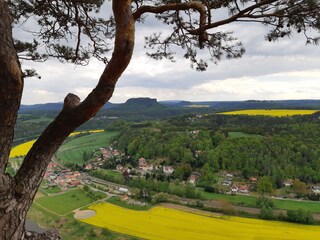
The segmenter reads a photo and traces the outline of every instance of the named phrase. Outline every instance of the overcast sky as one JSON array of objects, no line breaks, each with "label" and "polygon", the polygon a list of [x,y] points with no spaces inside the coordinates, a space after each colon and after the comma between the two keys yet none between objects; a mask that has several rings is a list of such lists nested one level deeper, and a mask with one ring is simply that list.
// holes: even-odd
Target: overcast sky
[{"label": "overcast sky", "polygon": [[[267,29],[259,24],[236,24],[228,25],[225,29],[234,31],[236,36],[242,41],[246,49],[245,55],[240,59],[220,61],[217,65],[210,63],[208,70],[204,72],[197,72],[190,67],[190,62],[184,59],[179,59],[174,63],[166,61],[154,61],[147,57],[143,48],[143,38],[146,33],[151,33],[155,29],[161,32],[161,25],[153,26],[154,22],[143,25],[137,25],[136,45],[133,58],[129,66],[118,82],[115,92],[110,102],[116,103],[125,102],[128,98],[143,97],[157,98],[159,100],[217,101],[234,100],[270,100],[293,99],[320,99],[320,46],[305,45],[305,40],[303,36],[294,36],[289,39],[284,39],[278,42],[270,42],[263,40]],[[90,92],[97,82],[104,68],[103,64],[94,60],[86,67],[63,64],[53,60],[43,63],[25,63],[24,67],[34,67],[42,77],[41,79],[33,78],[26,78],[22,104],[30,104],[54,102],[61,102],[69,92],[75,93],[82,99]]]}]

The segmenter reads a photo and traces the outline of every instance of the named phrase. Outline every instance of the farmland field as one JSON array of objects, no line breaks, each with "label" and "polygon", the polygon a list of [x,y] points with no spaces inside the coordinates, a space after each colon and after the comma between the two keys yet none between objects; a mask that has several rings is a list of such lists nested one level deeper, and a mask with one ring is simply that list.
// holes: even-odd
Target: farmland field
[{"label": "farmland field", "polygon": [[18,156],[22,156],[26,155],[31,148],[33,144],[34,144],[36,140],[33,140],[26,142],[15,147],[11,150],[10,154],[10,158],[16,157]]},{"label": "farmland field", "polygon": [[53,196],[47,197],[49,196],[41,197],[34,202],[45,208],[57,214],[62,215],[69,213],[71,211],[84,206],[91,203],[95,201],[86,195],[86,194],[83,190],[79,189],[74,189],[64,193]]},{"label": "farmland field", "polygon": [[[319,213],[320,211],[320,202],[314,201],[297,201],[293,200],[277,199],[270,199],[274,202],[276,210],[277,209],[290,210],[295,210],[300,209],[314,213]],[[231,195],[214,193],[210,193],[203,191],[201,193],[204,198],[208,200],[212,199],[213,200],[218,200],[227,201],[235,205],[239,205],[251,207],[255,207],[257,197],[253,196],[243,195],[234,195],[236,196]]]},{"label": "farmland field", "polygon": [[43,189],[45,188],[41,188],[38,190],[45,194],[47,195],[54,194],[62,192],[61,191],[60,187],[56,186],[48,188]]},{"label": "farmland field", "polygon": [[214,200],[223,201],[227,201],[235,205],[240,205],[254,207],[257,199],[257,198],[253,196],[243,195],[231,195],[227,194],[211,193],[203,191],[201,191],[202,196],[207,200]]},{"label": "farmland field", "polygon": [[116,133],[114,132],[100,132],[98,133],[92,134],[74,138],[70,140],[61,146],[57,152],[57,155],[60,161],[65,164],[66,163],[78,163],[82,164],[84,161],[83,157],[83,153],[85,152],[89,154],[93,152],[95,150],[100,148],[101,147],[105,147],[109,142],[112,137],[116,135]]},{"label": "farmland field", "polygon": [[107,203],[101,203],[90,206],[90,208],[96,211],[97,215],[91,218],[80,220],[83,222],[102,227],[107,228],[112,231],[124,233],[130,235],[148,239],[160,240],[164,239],[177,240],[186,239],[190,240],[197,239],[208,239],[227,240],[242,239],[246,240],[250,239],[295,240],[307,240],[320,238],[320,226],[311,226],[280,222],[234,217],[221,216],[212,214],[211,216],[204,216],[169,208],[158,206],[146,211],[138,211],[124,208]]},{"label": "farmland field", "polygon": [[69,136],[69,137],[84,133],[100,133],[104,131],[105,130],[89,130],[87,131],[78,131],[72,132]]},{"label": "farmland field", "polygon": [[260,115],[271,116],[275,116],[279,117],[284,116],[303,115],[312,114],[320,110],[303,110],[283,109],[269,109],[271,110],[265,109],[254,109],[250,110],[239,110],[237,111],[223,112],[219,114],[236,115]]},{"label": "farmland field", "polygon": [[[33,140],[26,142],[19,145],[13,148],[10,153],[10,158],[11,158],[19,156],[25,156],[31,148],[36,141],[37,140]],[[95,133],[100,133],[104,130],[89,130],[91,131],[78,132],[74,132],[70,134],[70,136],[74,136],[83,133],[88,133],[86,132]]]},{"label": "farmland field", "polygon": [[69,214],[63,217],[58,216],[44,209],[36,204],[33,204],[28,213],[28,219],[38,224],[42,227],[46,229],[58,229],[59,233],[63,240],[94,240],[98,239],[119,240],[138,240],[132,237],[117,233],[112,232],[105,229],[100,228],[96,227],[80,222],[73,218],[73,214]]},{"label": "farmland field", "polygon": [[290,210],[295,210],[300,209],[314,213],[320,213],[320,203],[317,201],[310,201],[308,202],[304,201],[300,201],[284,200],[276,199],[275,201],[274,199],[275,207],[275,208],[279,209]]}]

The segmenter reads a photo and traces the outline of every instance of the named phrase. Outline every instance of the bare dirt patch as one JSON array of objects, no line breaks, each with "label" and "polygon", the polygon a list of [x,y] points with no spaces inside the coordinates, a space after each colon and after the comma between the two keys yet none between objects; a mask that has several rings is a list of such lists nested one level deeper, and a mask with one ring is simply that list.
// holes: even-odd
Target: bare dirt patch
[{"label": "bare dirt patch", "polygon": [[92,217],[96,215],[96,211],[92,210],[77,210],[74,215],[74,218],[77,219],[84,219]]}]

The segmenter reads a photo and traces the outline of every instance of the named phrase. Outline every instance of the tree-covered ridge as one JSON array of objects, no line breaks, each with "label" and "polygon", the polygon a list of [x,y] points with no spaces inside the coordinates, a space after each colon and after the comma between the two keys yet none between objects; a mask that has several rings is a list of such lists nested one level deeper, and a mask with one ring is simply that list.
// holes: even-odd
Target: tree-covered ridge
[{"label": "tree-covered ridge", "polygon": [[[291,109],[316,109],[320,108],[320,100],[307,100],[285,101],[261,101],[225,102],[189,102],[183,101],[173,102],[159,102],[155,99],[147,98],[130,98],[125,103],[117,104],[107,103],[102,110],[86,123],[79,127],[78,130],[97,129],[101,129],[112,122],[116,119],[120,118],[130,122],[137,122],[149,120],[164,119],[185,114],[208,114],[227,111],[237,109],[280,109],[286,108]],[[40,104],[25,106],[21,106],[15,128],[14,146],[28,140],[34,139],[39,136],[44,129],[54,118],[58,111],[63,108],[63,103],[50,103],[46,104]],[[267,121],[278,121],[277,119],[271,118]],[[252,121],[245,118],[241,121]],[[197,107],[189,107],[191,106],[199,106]],[[240,115],[237,120],[239,122]]]},{"label": "tree-covered ridge", "polygon": [[[199,115],[178,117],[160,122],[149,122],[142,124],[131,124],[124,122],[116,122],[108,128],[116,128],[117,130],[122,129],[116,140],[119,149],[124,149],[127,155],[131,156],[136,160],[142,157],[154,162],[176,166],[175,176],[186,180],[194,170],[201,173],[201,180],[205,186],[215,183],[214,173],[223,170],[239,172],[245,180],[252,176],[270,176],[276,185],[280,186],[282,181],[289,178],[296,179],[309,183],[315,183],[320,182],[320,125],[316,114],[310,116],[284,117],[278,118],[255,116],[232,116],[210,115],[205,116]],[[231,136],[231,132],[247,133],[247,135]]]}]

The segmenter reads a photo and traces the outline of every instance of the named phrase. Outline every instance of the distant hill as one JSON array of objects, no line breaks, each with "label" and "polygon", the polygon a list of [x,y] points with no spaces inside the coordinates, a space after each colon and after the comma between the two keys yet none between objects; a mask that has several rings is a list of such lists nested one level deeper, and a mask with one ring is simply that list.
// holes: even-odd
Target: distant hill
[{"label": "distant hill", "polygon": [[175,101],[159,101],[160,104],[170,107],[185,107],[195,104],[189,101],[185,101],[177,100]]},{"label": "distant hill", "polygon": [[217,109],[225,110],[226,109],[232,109],[230,110],[241,109],[320,109],[320,100],[288,100],[268,101],[264,101],[248,100],[250,101],[234,102],[215,102],[211,104],[211,107]]},{"label": "distant hill", "polygon": [[[63,103],[61,102],[57,103],[47,103],[43,104],[25,105],[21,105],[19,111],[20,113],[24,113],[38,111],[53,111],[57,112],[61,110],[63,106]],[[117,106],[117,104],[109,103],[109,102],[104,105],[103,109],[110,109],[116,106]]]},{"label": "distant hill", "polygon": [[179,101],[164,101],[159,103],[163,104],[169,107],[177,107],[175,108],[184,107],[193,107],[197,106],[199,107],[203,106],[210,107],[211,110],[218,111],[235,110],[250,109],[279,109],[283,108],[296,109],[320,109],[320,100],[278,100],[274,101],[270,100],[261,101],[257,100],[250,100],[246,101],[209,101],[201,102]]},{"label": "distant hill", "polygon": [[[183,113],[207,113],[233,110],[256,109],[320,109],[320,100],[292,100],[262,101],[255,100],[241,101],[212,101],[196,102],[176,100],[177,101],[162,101],[158,102],[156,98],[132,98],[121,104],[106,103],[102,110],[103,114],[118,116],[124,116],[129,113],[131,114],[142,114],[151,116],[155,114],[153,117],[157,118],[157,115],[164,117],[166,117]],[[35,112],[35,111],[56,112],[62,110],[63,103],[48,103],[44,104],[26,105],[21,105],[20,109],[20,113]]]},{"label": "distant hill", "polygon": [[119,109],[136,110],[150,108],[164,108],[165,106],[157,102],[157,99],[147,98],[130,98],[132,99],[128,99],[125,103],[121,104],[120,104],[116,107]]},{"label": "distant hill", "polygon": [[63,103],[61,102],[59,103],[48,103],[44,104],[26,105],[21,105],[19,111],[21,113],[32,111],[60,111],[62,109]]},{"label": "distant hill", "polygon": [[131,121],[141,121],[149,119],[156,119],[168,117],[177,114],[172,114],[170,108],[157,102],[157,99],[147,98],[131,98],[133,99],[128,99],[125,103],[121,104],[117,104],[117,105],[110,109],[104,109],[95,116],[98,118],[104,117],[111,118],[122,118]]}]

